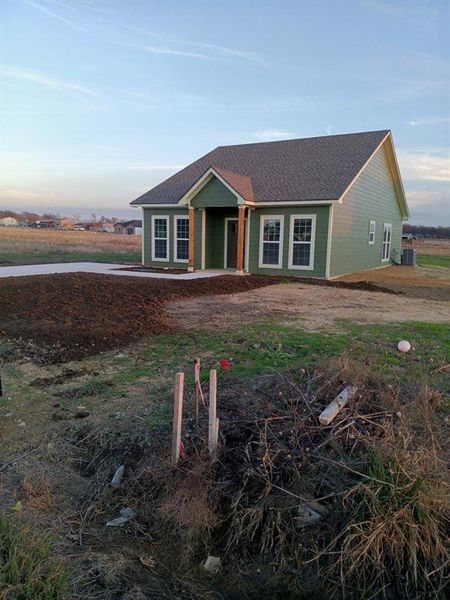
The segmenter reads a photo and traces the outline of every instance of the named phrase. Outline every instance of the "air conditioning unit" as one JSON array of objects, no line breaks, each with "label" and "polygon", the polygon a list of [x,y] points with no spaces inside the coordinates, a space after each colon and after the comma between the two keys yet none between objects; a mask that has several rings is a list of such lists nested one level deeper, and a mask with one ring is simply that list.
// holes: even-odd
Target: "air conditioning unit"
[{"label": "air conditioning unit", "polygon": [[403,265],[412,266],[416,266],[417,264],[416,248],[404,248],[402,251],[402,258],[401,262]]}]

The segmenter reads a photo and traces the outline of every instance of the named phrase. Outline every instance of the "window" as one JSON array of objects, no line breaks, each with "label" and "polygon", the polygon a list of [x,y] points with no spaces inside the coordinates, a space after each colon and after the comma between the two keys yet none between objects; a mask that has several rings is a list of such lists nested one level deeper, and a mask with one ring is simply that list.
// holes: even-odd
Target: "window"
[{"label": "window", "polygon": [[260,240],[259,263],[259,267],[281,268],[282,263],[283,237],[283,232],[284,216],[261,216],[260,227]]},{"label": "window", "polygon": [[169,216],[160,216],[152,215],[152,260],[157,261],[168,261],[168,226]]},{"label": "window", "polygon": [[314,247],[315,235],[316,215],[292,215],[290,223],[289,268],[312,270],[314,267]]},{"label": "window", "polygon": [[127,228],[127,234],[129,235],[133,235],[134,231],[134,229],[132,228]]},{"label": "window", "polygon": [[383,232],[382,255],[382,261],[386,261],[390,260],[391,250],[392,225],[385,223],[383,226]]},{"label": "window", "polygon": [[369,232],[368,243],[369,245],[373,245],[375,243],[376,225],[376,221],[370,220],[369,223]]},{"label": "window", "polygon": [[176,216],[174,220],[174,260],[178,262],[187,262],[189,257],[189,219],[185,217]]}]

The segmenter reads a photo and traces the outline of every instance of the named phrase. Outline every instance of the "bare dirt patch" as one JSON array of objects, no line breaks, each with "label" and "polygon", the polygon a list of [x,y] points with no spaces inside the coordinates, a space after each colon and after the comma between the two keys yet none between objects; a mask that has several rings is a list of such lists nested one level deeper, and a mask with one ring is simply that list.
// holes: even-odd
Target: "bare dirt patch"
[{"label": "bare dirt patch", "polygon": [[251,290],[242,294],[230,295],[226,297],[211,296],[175,302],[166,307],[166,314],[181,326],[189,328],[203,327],[206,322],[210,327],[231,328],[243,322],[265,320],[275,317],[287,317],[290,323],[297,320],[304,328],[313,329],[331,325],[338,319],[349,319],[359,322],[390,322],[413,321],[442,322],[448,321],[448,304],[440,302],[407,297],[403,295],[388,294],[338,287],[304,285],[300,283],[291,283]]},{"label": "bare dirt patch", "polygon": [[0,335],[17,340],[20,355],[30,355],[34,359],[44,363],[59,362],[123,346],[145,335],[159,334],[171,331],[175,328],[163,311],[165,303],[176,299],[213,294],[230,294],[277,283],[272,277],[247,277],[225,276],[206,279],[185,281],[133,278],[80,273],[2,279],[0,283]]},{"label": "bare dirt patch", "polygon": [[392,266],[381,269],[378,269],[346,275],[334,281],[345,283],[366,281],[375,285],[380,285],[405,294],[411,297],[442,301],[450,301],[450,274],[449,270],[441,267],[421,267],[399,266]]}]

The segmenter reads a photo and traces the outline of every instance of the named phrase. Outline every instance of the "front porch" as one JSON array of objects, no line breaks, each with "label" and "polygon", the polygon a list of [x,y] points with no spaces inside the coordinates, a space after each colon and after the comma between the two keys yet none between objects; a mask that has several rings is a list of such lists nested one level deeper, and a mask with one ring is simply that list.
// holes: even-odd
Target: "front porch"
[{"label": "front porch", "polygon": [[242,275],[248,270],[248,264],[246,260],[248,253],[247,243],[249,238],[248,231],[248,207],[244,205],[231,207],[204,207],[198,208],[190,206],[188,210],[189,218],[189,240],[188,271],[193,271],[199,268],[203,270],[215,269],[222,269]]}]

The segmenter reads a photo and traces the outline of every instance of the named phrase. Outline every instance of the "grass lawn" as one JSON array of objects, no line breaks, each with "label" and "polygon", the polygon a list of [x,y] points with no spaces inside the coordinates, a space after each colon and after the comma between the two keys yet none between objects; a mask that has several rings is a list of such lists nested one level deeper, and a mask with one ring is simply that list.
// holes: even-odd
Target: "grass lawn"
[{"label": "grass lawn", "polygon": [[441,267],[450,268],[450,256],[424,256],[419,255],[417,258],[417,262],[419,266]]}]

